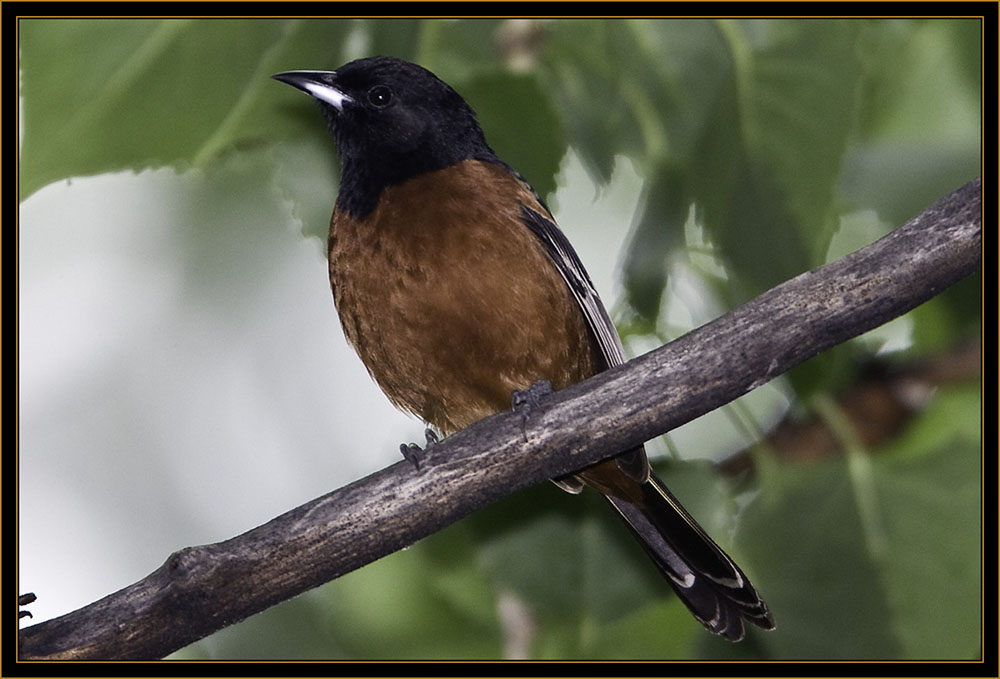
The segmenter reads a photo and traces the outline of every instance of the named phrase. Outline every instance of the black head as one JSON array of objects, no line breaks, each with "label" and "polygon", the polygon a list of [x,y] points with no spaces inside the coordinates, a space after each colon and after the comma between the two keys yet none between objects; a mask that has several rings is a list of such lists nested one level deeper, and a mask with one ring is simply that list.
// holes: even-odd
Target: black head
[{"label": "black head", "polygon": [[388,57],[373,57],[353,61],[333,71],[294,71],[277,74],[273,77],[308,93],[319,102],[335,140],[343,167],[339,206],[359,218],[372,209],[382,189],[418,174],[443,168],[466,159],[496,160],[484,137],[473,110],[453,89],[429,71],[415,64]]}]

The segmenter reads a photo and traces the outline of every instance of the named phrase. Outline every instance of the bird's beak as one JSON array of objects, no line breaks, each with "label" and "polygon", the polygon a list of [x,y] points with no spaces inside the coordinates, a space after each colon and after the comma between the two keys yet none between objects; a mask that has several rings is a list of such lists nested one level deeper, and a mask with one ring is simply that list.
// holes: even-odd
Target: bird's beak
[{"label": "bird's beak", "polygon": [[336,73],[327,71],[289,71],[273,75],[273,78],[297,88],[307,93],[316,99],[333,107],[339,111],[343,110],[344,103],[354,100],[335,86]]}]

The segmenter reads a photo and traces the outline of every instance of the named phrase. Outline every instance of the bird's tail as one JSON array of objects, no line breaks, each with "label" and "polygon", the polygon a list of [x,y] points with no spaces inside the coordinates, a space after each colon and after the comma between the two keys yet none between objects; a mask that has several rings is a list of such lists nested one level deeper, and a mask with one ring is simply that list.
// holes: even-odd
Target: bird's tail
[{"label": "bird's tail", "polygon": [[648,554],[667,578],[677,594],[698,620],[711,631],[735,642],[744,637],[744,619],[764,629],[774,629],[774,621],[765,603],[741,569],[703,530],[655,475],[650,473],[649,480],[641,485],[641,500],[633,502],[614,496],[605,495],[628,525]]}]

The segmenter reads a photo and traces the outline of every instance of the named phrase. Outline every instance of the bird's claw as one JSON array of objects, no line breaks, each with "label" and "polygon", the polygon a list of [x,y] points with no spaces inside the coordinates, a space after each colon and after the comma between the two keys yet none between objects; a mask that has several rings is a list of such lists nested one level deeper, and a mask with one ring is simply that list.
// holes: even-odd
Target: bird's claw
[{"label": "bird's claw", "polygon": [[522,435],[525,441],[527,441],[527,435],[526,430],[527,422],[533,410],[537,408],[542,398],[552,392],[552,388],[551,383],[547,380],[539,380],[530,385],[529,389],[523,390],[515,390],[512,394],[511,403],[511,407],[514,412],[520,413],[521,417],[521,423]]},{"label": "bird's claw", "polygon": [[439,439],[436,433],[428,427],[424,431],[425,437],[425,448],[423,449],[418,445],[414,443],[400,444],[400,450],[404,458],[413,465],[416,470],[419,470],[426,453]]},{"label": "bird's claw", "polygon": [[[34,593],[27,593],[19,596],[18,603],[19,606],[26,606],[35,601],[37,597]],[[33,617],[30,611],[20,611],[19,609],[18,616],[19,619],[26,617]]]}]

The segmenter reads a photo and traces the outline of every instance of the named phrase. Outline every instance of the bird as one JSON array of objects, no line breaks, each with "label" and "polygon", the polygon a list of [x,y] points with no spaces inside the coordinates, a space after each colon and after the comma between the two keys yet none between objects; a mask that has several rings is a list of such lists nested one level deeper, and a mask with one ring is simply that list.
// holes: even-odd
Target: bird
[{"label": "bird", "polygon": [[[518,172],[499,158],[489,146],[473,109],[457,91],[422,66],[387,55],[356,59],[332,71],[308,70],[285,71],[271,77],[310,95],[318,103],[334,141],[341,168],[339,189],[330,224],[328,244],[329,274],[335,305],[347,340],[391,403],[447,435],[512,406],[511,398],[547,381],[556,391],[625,362],[623,344],[581,260],[540,196]],[[766,630],[775,628],[772,613],[743,571],[704,531],[651,469],[642,445],[553,481],[574,494],[587,485],[605,496],[682,601],[705,628],[733,642],[744,638],[746,621]]]}]

